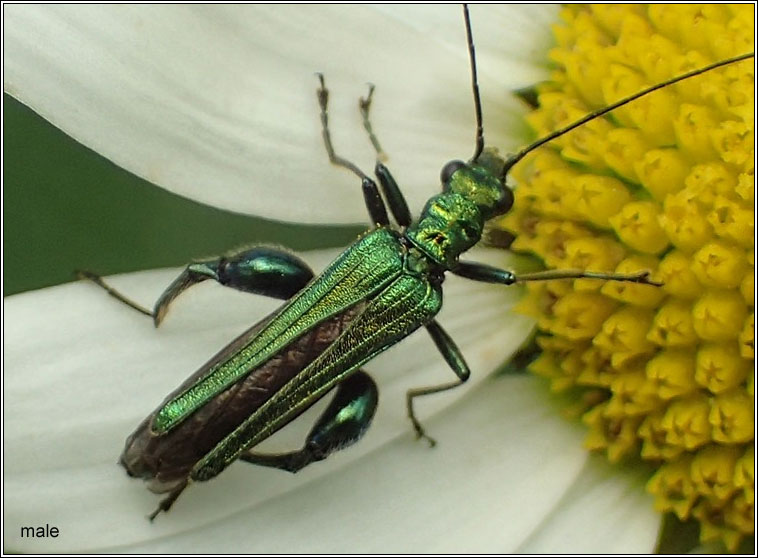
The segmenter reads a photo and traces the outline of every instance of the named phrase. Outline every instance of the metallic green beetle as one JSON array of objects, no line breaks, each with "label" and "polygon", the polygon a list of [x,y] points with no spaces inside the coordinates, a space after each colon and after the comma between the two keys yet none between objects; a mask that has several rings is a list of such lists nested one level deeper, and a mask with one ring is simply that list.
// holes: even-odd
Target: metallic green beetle
[{"label": "metallic green beetle", "polygon": [[[663,85],[651,88],[596,112],[536,142],[505,161],[485,150],[474,51],[468,12],[464,7],[477,125],[475,154],[469,162],[451,161],[441,172],[442,192],[430,199],[415,223],[400,190],[386,167],[379,161],[374,170],[397,227],[392,227],[378,185],[358,168],[335,154],[329,133],[327,111],[328,92],[321,74],[318,92],[324,141],[331,162],[350,170],[361,179],[365,201],[374,229],[364,234],[317,277],[301,259],[281,250],[258,247],[232,256],[190,264],[157,301],[153,311],[146,310],[110,288],[98,276],[82,271],[79,276],[95,281],[115,297],[152,317],[157,327],[173,299],[190,286],[210,278],[231,288],[289,300],[279,309],[231,342],[165,399],[128,439],[120,461],[130,475],[148,480],[152,491],[167,494],[150,518],[168,509],[190,482],[211,480],[237,459],[294,472],[358,441],[369,426],[379,400],[376,385],[360,367],[423,325],[458,379],[441,385],[413,390],[407,393],[407,410],[417,435],[432,443],[413,412],[413,398],[450,389],[464,383],[471,373],[461,352],[434,318],[442,306],[442,285],[446,271],[474,280],[507,285],[526,281],[585,277],[653,284],[646,271],[629,275],[575,271],[550,271],[521,275],[482,264],[458,261],[460,255],[481,240],[485,221],[510,210],[514,197],[505,180],[509,169],[534,148]],[[283,454],[260,454],[250,451],[335,388],[335,396],[308,435],[303,449]],[[365,126],[379,152],[368,118],[372,90],[360,104]],[[667,82],[671,83],[718,66],[713,65]]]}]

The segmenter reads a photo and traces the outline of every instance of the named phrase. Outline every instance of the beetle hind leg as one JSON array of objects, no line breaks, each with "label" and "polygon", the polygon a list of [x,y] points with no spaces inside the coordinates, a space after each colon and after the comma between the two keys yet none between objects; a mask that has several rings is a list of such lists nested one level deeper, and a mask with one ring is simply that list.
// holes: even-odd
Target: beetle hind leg
[{"label": "beetle hind leg", "polygon": [[167,497],[160,501],[159,506],[149,516],[149,520],[152,522],[160,512],[167,512],[171,508],[173,504],[188,485],[188,481],[185,481],[172,490]]},{"label": "beetle hind leg", "polygon": [[369,375],[360,370],[339,384],[334,398],[309,433],[302,449],[293,452],[273,454],[260,454],[249,451],[242,454],[240,459],[253,464],[276,468],[295,473],[312,463],[326,459],[332,453],[345,448],[357,442],[366,432],[374,416],[378,401],[378,389]]},{"label": "beetle hind leg", "polygon": [[313,272],[307,264],[295,255],[284,250],[261,246],[257,246],[228,256],[189,264],[161,295],[155,304],[153,316],[156,327],[160,324],[168,310],[170,303],[189,287],[212,278],[221,285],[241,291],[287,300],[302,289],[313,277]]},{"label": "beetle hind leg", "polygon": [[242,291],[286,300],[301,290],[313,277],[313,272],[305,262],[296,256],[284,250],[261,246],[257,246],[224,257],[191,263],[182,272],[166,289],[156,302],[152,311],[131,300],[106,283],[96,274],[86,271],[77,271],[77,278],[90,280],[108,292],[111,296],[153,319],[157,328],[165,316],[172,301],[188,288],[211,278],[222,285]]}]

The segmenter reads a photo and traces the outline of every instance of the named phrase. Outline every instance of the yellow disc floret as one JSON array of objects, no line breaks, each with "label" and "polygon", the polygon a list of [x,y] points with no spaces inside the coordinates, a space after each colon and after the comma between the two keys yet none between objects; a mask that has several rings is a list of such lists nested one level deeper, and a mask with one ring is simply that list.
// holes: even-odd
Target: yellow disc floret
[{"label": "yellow disc floret", "polygon": [[[733,551],[745,535],[754,534],[754,189],[754,61],[750,59],[675,84],[630,103],[559,138],[527,157],[513,172],[517,184],[514,208],[503,225],[517,236],[512,248],[538,255],[547,267],[630,273],[648,269],[664,287],[587,280],[531,285],[520,310],[537,318],[542,354],[530,368],[549,379],[554,390],[584,389],[584,421],[590,429],[586,446],[606,452],[611,461],[637,456],[658,466],[647,487],[654,496],[656,509],[700,522],[702,542],[720,540]],[[754,40],[753,6],[710,5],[604,6],[568,6],[562,13],[564,23],[555,27],[557,47],[549,53],[555,65],[550,82],[539,87],[539,106],[527,119],[540,137],[641,89],[716,61],[752,51]]]}]

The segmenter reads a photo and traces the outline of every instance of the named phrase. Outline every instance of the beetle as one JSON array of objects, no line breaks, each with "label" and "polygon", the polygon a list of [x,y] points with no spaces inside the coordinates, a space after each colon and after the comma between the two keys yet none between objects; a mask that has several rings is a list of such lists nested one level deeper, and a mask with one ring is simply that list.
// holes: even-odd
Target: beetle
[{"label": "beetle", "polygon": [[[162,294],[151,311],[138,306],[89,272],[80,272],[80,277],[94,281],[115,297],[161,323],[173,300],[189,287],[210,279],[234,289],[287,300],[280,308],[233,340],[170,394],[129,436],[120,460],[129,475],[147,480],[152,491],[167,494],[150,518],[168,510],[191,482],[211,480],[236,460],[295,472],[357,442],[369,427],[379,400],[376,385],[362,367],[370,360],[423,326],[456,376],[454,381],[407,392],[407,412],[417,436],[434,445],[414,413],[414,399],[461,386],[471,375],[463,354],[435,318],[442,305],[442,286],[446,272],[477,281],[507,285],[530,281],[577,278],[594,278],[657,285],[645,271],[633,274],[554,270],[520,275],[484,264],[459,261],[459,256],[481,240],[486,221],[510,210],[514,197],[505,180],[510,169],[532,150],[581,125],[658,88],[748,56],[728,60],[670,80],[594,112],[532,144],[505,160],[484,149],[483,121],[477,81],[475,53],[468,10],[464,9],[476,121],[475,151],[469,162],[451,161],[441,171],[442,192],[430,198],[417,220],[413,220],[406,201],[387,167],[379,160],[374,170],[378,184],[353,163],[337,155],[330,136],[328,117],[328,91],[321,73],[317,91],[323,138],[329,160],[358,176],[373,229],[361,236],[317,277],[303,261],[288,252],[260,246],[224,257],[191,263]],[[305,439],[302,449],[278,454],[259,454],[253,449],[333,390],[335,395]],[[364,124],[380,160],[381,149],[372,131],[369,116],[373,87],[360,104]]]}]

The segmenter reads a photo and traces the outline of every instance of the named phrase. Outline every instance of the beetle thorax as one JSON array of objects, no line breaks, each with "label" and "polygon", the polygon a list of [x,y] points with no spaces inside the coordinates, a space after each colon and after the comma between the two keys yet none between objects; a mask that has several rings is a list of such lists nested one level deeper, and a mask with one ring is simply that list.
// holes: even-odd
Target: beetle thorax
[{"label": "beetle thorax", "polygon": [[447,269],[455,267],[459,255],[470,248],[480,240],[483,231],[484,219],[477,205],[459,193],[448,192],[432,197],[427,203],[418,222],[409,227],[406,233],[407,238],[420,250],[435,262]]},{"label": "beetle thorax", "polygon": [[484,165],[452,161],[443,167],[441,177],[443,193],[433,197],[428,201],[418,222],[410,226],[406,232],[406,237],[422,252],[437,264],[447,269],[453,269],[457,264],[458,256],[478,242],[481,238],[485,220],[507,212],[512,205],[513,199],[512,191],[504,186],[493,171]]}]

